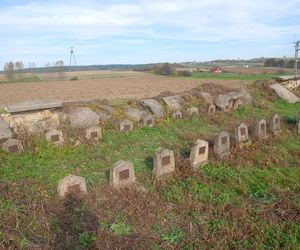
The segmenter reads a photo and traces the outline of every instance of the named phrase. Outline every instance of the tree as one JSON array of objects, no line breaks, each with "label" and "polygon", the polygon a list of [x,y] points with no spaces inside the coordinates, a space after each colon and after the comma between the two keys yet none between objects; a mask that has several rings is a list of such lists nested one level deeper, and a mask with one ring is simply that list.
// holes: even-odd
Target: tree
[{"label": "tree", "polygon": [[276,64],[277,67],[284,67],[284,65],[285,63],[283,59],[281,59],[277,61]]},{"label": "tree", "polygon": [[173,68],[169,63],[165,63],[163,64],[158,66],[154,68],[154,73],[157,74],[161,75],[168,76],[172,74],[174,69]]},{"label": "tree", "polygon": [[15,69],[18,71],[16,73],[18,74],[19,78],[22,78],[22,71],[24,67],[24,65],[22,61],[17,61],[15,64]]},{"label": "tree", "polygon": [[58,78],[61,80],[63,80],[64,76],[64,61],[62,60],[60,60],[55,63],[55,64],[57,68],[58,74]]},{"label": "tree", "polygon": [[15,75],[14,64],[11,60],[11,62],[7,62],[4,67],[4,70],[5,74],[9,81],[11,81],[15,79]]},{"label": "tree", "polygon": [[294,68],[295,60],[293,59],[291,59],[287,61],[286,66],[288,68]]},{"label": "tree", "polygon": [[264,67],[275,67],[276,65],[276,60],[273,58],[269,58],[271,59],[267,59],[264,63]]}]

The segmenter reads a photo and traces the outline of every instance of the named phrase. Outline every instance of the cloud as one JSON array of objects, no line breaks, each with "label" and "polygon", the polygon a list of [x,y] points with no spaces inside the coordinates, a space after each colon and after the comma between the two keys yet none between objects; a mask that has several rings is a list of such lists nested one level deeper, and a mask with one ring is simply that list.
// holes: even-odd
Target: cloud
[{"label": "cloud", "polygon": [[[262,1],[254,0],[245,0],[241,1],[231,0],[158,0],[96,1],[49,1],[45,2],[23,1],[19,4],[0,4],[0,21],[2,36],[0,40],[0,47],[7,47],[2,60],[8,60],[9,54],[13,57],[18,53],[29,55],[35,51],[45,57],[49,55],[49,51],[59,53],[74,43],[82,49],[93,46],[99,49],[116,50],[113,46],[118,46],[118,50],[123,49],[134,48],[141,52],[154,44],[162,51],[169,51],[165,54],[169,56],[170,48],[182,49],[186,48],[188,43],[199,42],[218,42],[225,45],[231,41],[258,44],[268,42],[272,43],[290,39],[296,31],[300,31],[300,2],[295,0],[266,0]],[[88,54],[95,53],[90,50]]]}]

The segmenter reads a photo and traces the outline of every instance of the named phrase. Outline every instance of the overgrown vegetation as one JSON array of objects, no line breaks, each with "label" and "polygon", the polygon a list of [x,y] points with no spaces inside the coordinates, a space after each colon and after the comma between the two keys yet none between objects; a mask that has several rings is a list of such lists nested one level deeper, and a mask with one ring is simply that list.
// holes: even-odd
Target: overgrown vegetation
[{"label": "overgrown vegetation", "polygon": [[157,75],[168,76],[176,76],[187,77],[192,75],[192,72],[188,69],[176,69],[174,65],[173,64],[165,63],[164,64],[160,64],[155,66],[151,69],[151,68],[146,70],[151,71]]},{"label": "overgrown vegetation", "polygon": [[[268,58],[270,59],[266,59],[264,63],[264,67],[275,67],[290,68],[294,68],[295,66],[295,59],[284,59]],[[300,65],[298,65],[298,68],[300,68]]]},{"label": "overgrown vegetation", "polygon": [[[221,161],[211,154],[209,163],[193,173],[189,169],[188,156],[189,148],[198,137],[210,140],[222,129],[233,132],[235,125],[243,121],[253,126],[252,121],[258,117],[270,118],[272,114],[277,113],[284,119],[295,120],[300,109],[300,104],[290,104],[284,101],[268,99],[267,94],[253,86],[252,90],[256,100],[253,108],[245,107],[233,113],[228,114],[220,113],[213,117],[206,117],[204,107],[195,102],[203,112],[189,120],[177,120],[167,119],[159,121],[155,128],[139,128],[128,134],[122,134],[114,130],[109,126],[103,128],[103,140],[95,145],[82,144],[73,149],[67,145],[58,149],[40,140],[35,140],[31,151],[20,154],[10,154],[0,151],[0,248],[32,249],[36,248],[69,249],[270,249],[300,249],[300,136],[296,132],[293,124],[285,123],[281,134],[275,137],[270,136],[266,141],[253,141],[249,146],[242,148],[232,144],[232,154],[227,160]],[[134,163],[139,185],[143,186],[149,191],[133,190],[112,191],[107,185],[107,172],[111,165],[121,158]],[[156,184],[151,182],[152,158],[158,146],[174,149],[176,157],[176,174],[167,180]],[[64,201],[57,200],[56,189],[58,181],[69,173],[85,176],[90,193],[81,201],[74,198]]]}]

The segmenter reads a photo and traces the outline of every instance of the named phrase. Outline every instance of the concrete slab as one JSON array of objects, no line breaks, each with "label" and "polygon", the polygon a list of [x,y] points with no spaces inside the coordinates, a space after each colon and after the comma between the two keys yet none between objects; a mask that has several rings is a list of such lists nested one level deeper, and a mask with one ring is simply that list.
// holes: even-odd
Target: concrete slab
[{"label": "concrete slab", "polygon": [[300,101],[300,98],[298,97],[290,91],[281,85],[277,83],[270,86],[270,88],[274,90],[278,96],[287,101],[290,103],[295,103]]},{"label": "concrete slab", "polygon": [[31,111],[38,110],[54,108],[61,108],[62,106],[62,102],[57,100],[50,100],[48,101],[36,101],[24,102],[8,104],[5,108],[6,111],[10,113],[14,113]]},{"label": "concrete slab", "polygon": [[181,110],[182,108],[181,103],[183,102],[182,97],[183,96],[177,95],[175,96],[170,96],[164,97],[162,98],[169,108],[173,110]]},{"label": "concrete slab", "polygon": [[165,114],[164,110],[160,103],[157,101],[153,99],[143,99],[145,100],[141,100],[140,102],[143,107],[145,107],[149,108],[154,115],[158,118],[162,118]]}]

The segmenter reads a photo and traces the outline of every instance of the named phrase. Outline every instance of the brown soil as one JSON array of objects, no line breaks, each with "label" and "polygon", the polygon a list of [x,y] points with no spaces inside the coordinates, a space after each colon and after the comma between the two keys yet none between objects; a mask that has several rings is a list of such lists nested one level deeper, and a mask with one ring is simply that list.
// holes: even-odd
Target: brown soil
[{"label": "brown soil", "polygon": [[41,100],[58,99],[62,101],[79,101],[106,98],[106,99],[125,98],[131,98],[135,99],[146,98],[158,95],[163,92],[180,92],[192,89],[204,83],[210,85],[208,86],[216,85],[231,89],[234,88],[238,88],[245,84],[245,82],[237,81],[211,80],[202,80],[186,78],[176,78],[152,76],[128,76],[124,77],[112,77],[93,79],[74,81],[53,81],[38,83],[22,83],[0,84],[0,107],[10,103],[34,100]]}]

